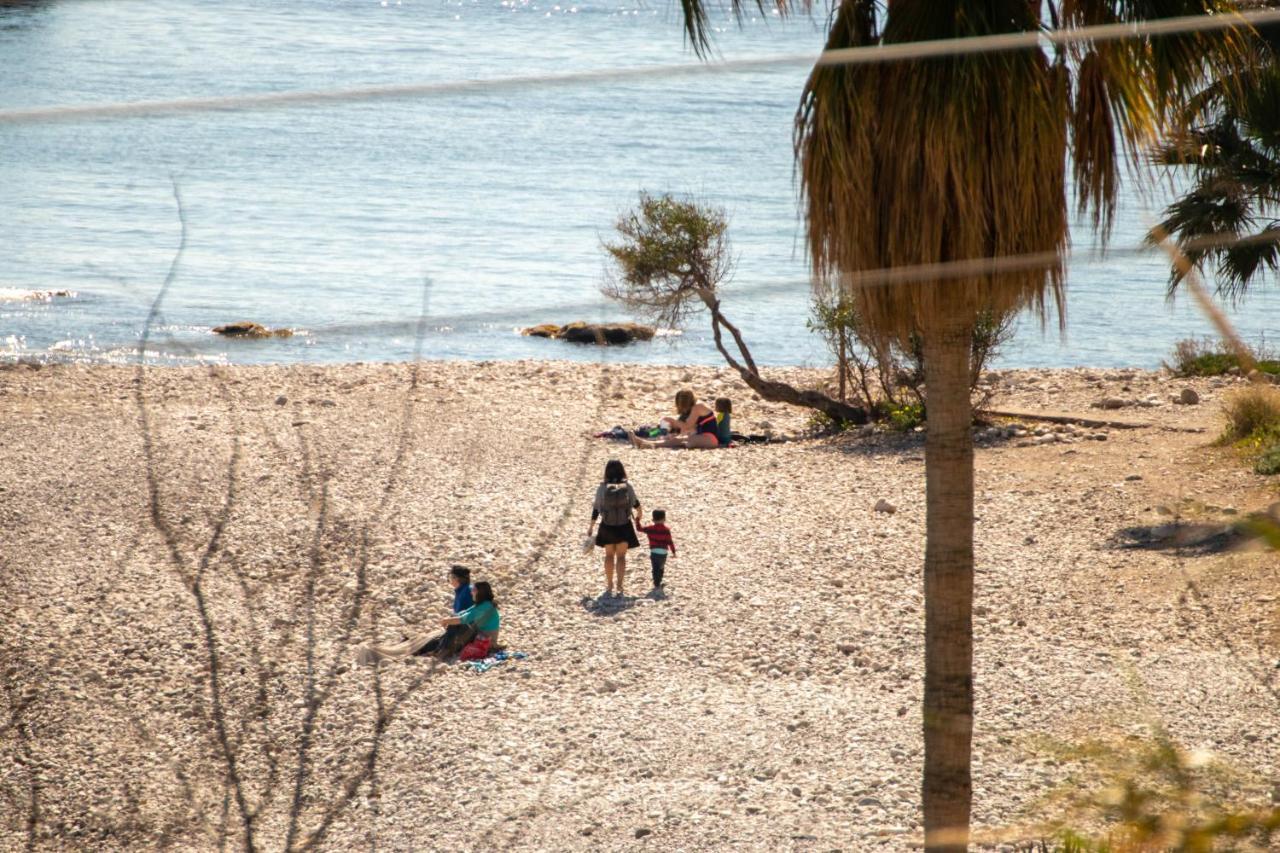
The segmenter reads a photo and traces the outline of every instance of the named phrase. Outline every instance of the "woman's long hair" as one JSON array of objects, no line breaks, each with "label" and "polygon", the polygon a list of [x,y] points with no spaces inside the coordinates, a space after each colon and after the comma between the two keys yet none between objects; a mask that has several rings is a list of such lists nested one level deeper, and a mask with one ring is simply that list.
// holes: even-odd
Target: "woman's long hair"
[{"label": "woman's long hair", "polygon": [[609,483],[621,483],[627,481],[627,475],[622,462],[617,459],[611,459],[606,464],[604,471],[604,482]]},{"label": "woman's long hair", "polygon": [[680,420],[687,419],[696,402],[695,394],[690,390],[684,389],[677,392],[675,399],[675,404]]},{"label": "woman's long hair", "polygon": [[489,602],[496,610],[498,606],[490,583],[486,581],[478,581],[473,586],[475,602],[477,605],[484,602]]}]

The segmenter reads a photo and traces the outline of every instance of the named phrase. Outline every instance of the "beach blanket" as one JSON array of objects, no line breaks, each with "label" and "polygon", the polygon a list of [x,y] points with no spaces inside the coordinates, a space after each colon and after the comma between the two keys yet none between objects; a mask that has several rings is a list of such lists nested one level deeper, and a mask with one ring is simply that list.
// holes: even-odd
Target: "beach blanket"
[{"label": "beach blanket", "polygon": [[[593,437],[619,441],[629,441],[631,433],[620,426],[615,426],[604,432],[595,433]],[[648,439],[659,438],[667,434],[667,429],[655,426],[640,426],[632,432],[637,436]]]},{"label": "beach blanket", "polygon": [[603,432],[595,433],[593,437],[614,440],[625,441],[629,440],[627,431],[620,426],[616,426],[611,429]]},{"label": "beach blanket", "polygon": [[481,660],[466,661],[462,665],[476,673],[482,673],[509,660],[524,660],[529,656],[525,653],[517,651],[513,652],[504,650],[495,653]]}]

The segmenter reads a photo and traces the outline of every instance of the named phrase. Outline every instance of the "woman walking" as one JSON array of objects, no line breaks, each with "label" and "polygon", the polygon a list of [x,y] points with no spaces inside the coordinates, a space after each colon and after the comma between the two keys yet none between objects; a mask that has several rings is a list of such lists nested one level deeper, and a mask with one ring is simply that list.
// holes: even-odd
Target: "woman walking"
[{"label": "woman walking", "polygon": [[595,544],[604,548],[604,567],[606,582],[605,596],[624,596],[627,549],[639,546],[632,515],[638,525],[640,517],[640,502],[627,478],[624,466],[619,459],[608,460],[605,467],[603,480],[596,490],[587,537],[592,536],[596,520],[600,520],[599,530],[595,534]]}]

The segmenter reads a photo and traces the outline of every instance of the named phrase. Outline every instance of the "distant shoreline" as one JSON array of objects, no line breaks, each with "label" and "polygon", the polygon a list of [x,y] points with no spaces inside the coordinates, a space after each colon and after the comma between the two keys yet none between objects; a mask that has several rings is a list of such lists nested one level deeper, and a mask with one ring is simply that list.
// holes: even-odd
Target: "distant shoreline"
[{"label": "distant shoreline", "polygon": [[[653,369],[724,370],[732,372],[732,368],[723,363],[630,361],[610,354],[625,350],[626,346],[605,349],[603,357],[590,359],[509,357],[478,358],[467,356],[448,358],[435,357],[418,359],[417,364],[435,364],[512,365],[529,364],[564,366],[601,365]],[[223,369],[339,369],[369,366],[406,365],[416,363],[409,359],[364,359],[348,361],[280,361],[242,362],[213,359],[199,360],[175,356],[169,361],[147,360],[143,366],[148,369],[207,369],[214,366]],[[37,369],[52,367],[67,367],[121,369],[137,369],[137,362],[129,359],[109,360],[87,359],[81,356],[53,354],[21,355],[0,353],[0,370],[38,365]],[[1027,372],[1063,373],[1076,372],[1127,372],[1159,374],[1166,371],[1164,367],[1121,366],[1104,366],[1080,364],[1069,366],[997,366],[988,371],[996,373]],[[785,371],[824,372],[834,369],[834,365],[778,365],[762,364],[762,369],[770,372]]]}]

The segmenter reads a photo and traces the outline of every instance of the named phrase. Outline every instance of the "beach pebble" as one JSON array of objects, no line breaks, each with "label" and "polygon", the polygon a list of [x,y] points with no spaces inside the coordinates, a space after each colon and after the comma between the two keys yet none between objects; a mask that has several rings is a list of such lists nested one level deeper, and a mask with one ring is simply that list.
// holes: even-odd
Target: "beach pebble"
[{"label": "beach pebble", "polygon": [[874,511],[880,513],[891,514],[896,513],[897,509],[895,505],[884,499],[879,499],[874,507]]}]

